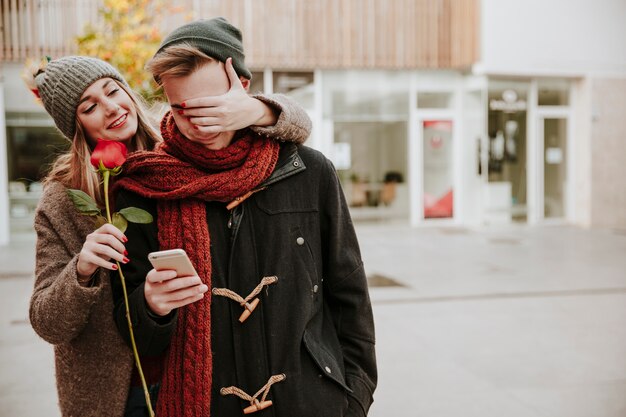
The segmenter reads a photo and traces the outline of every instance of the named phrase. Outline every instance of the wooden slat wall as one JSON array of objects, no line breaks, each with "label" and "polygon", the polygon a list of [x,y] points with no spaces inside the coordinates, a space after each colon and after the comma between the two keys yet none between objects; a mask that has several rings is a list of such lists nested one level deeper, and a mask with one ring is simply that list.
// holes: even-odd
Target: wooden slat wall
[{"label": "wooden slat wall", "polygon": [[27,58],[38,58],[45,55],[56,56],[61,56],[75,53],[77,48],[74,39],[80,32],[86,22],[97,18],[98,1],[84,0],[0,0],[0,62],[7,61],[22,61]]},{"label": "wooden slat wall", "polygon": [[[310,69],[315,68],[375,68],[398,69],[425,68],[466,68],[478,60],[478,16],[479,0],[178,0],[171,2],[194,12],[196,17],[224,16],[243,31],[248,65],[254,68]],[[0,60],[17,61],[29,56],[48,54],[56,56],[74,52],[73,38],[88,19],[94,19],[99,2],[87,0],[0,0]],[[181,24],[180,19],[173,19],[170,24]]]},{"label": "wooden slat wall", "polygon": [[199,2],[197,16],[202,17],[224,16],[243,31],[249,65],[253,67],[301,68],[461,68],[469,66],[478,60],[478,0],[231,0]]}]

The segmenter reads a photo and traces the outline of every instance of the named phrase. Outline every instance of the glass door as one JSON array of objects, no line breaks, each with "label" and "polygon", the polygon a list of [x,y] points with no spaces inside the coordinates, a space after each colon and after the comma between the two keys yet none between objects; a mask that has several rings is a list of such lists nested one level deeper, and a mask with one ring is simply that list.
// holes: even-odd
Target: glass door
[{"label": "glass door", "polygon": [[496,219],[509,221],[526,222],[528,214],[527,187],[527,137],[526,132],[529,82],[506,80],[490,81],[488,96],[488,190],[489,200],[487,208],[492,221]]},{"label": "glass door", "polygon": [[542,183],[543,189],[543,216],[545,219],[566,218],[567,184],[567,118],[563,117],[557,118],[545,117],[540,119],[540,139],[543,145],[543,179]]},{"label": "glass door", "polygon": [[453,218],[454,182],[453,137],[453,122],[449,120],[423,120],[422,125],[423,185],[423,219],[442,218]]}]

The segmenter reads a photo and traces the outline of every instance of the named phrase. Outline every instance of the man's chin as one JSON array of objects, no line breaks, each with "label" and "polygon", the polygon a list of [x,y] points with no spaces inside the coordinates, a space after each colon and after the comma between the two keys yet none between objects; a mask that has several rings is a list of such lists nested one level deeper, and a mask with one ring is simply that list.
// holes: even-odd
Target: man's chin
[{"label": "man's chin", "polygon": [[209,134],[202,134],[198,136],[197,135],[198,140],[206,143],[215,141],[220,137],[221,133],[211,133]]},{"label": "man's chin", "polygon": [[220,133],[215,133],[211,134],[205,134],[196,136],[190,139],[210,150],[219,150],[224,148],[228,146],[230,142],[227,136]]}]

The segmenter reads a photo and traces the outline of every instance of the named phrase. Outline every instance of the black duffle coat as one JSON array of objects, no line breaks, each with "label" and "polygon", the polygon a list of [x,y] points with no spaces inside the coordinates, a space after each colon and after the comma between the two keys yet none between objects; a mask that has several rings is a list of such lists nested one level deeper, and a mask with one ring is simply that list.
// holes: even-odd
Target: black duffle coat
[{"label": "black duffle coat", "polygon": [[[259,295],[260,303],[244,323],[238,321],[243,309],[239,304],[225,297],[212,295],[211,320],[213,364],[212,416],[243,416],[243,409],[250,404],[232,395],[220,396],[220,387],[236,386],[253,395],[273,375],[284,374],[287,379],[272,386],[267,397],[274,405],[253,414],[260,417],[320,417],[367,416],[377,381],[373,316],[359,247],[348,209],[334,167],[322,154],[307,147],[286,143],[282,145],[276,170],[264,183],[265,189],[254,194],[230,212],[224,203],[207,202],[207,221],[211,235],[212,287],[229,288],[244,297],[256,287],[263,276],[277,276],[279,281],[264,288]],[[156,224],[156,202],[122,190],[116,197],[117,210],[131,205],[149,211],[155,218],[153,223],[146,225],[130,224],[126,233],[130,262],[124,269],[130,294],[130,313],[141,355],[159,355],[167,348],[176,323],[176,312],[158,320],[149,312],[143,293],[143,282],[151,266],[147,259],[148,252],[159,250]],[[122,336],[129,342],[119,280],[114,280],[115,319]]]}]

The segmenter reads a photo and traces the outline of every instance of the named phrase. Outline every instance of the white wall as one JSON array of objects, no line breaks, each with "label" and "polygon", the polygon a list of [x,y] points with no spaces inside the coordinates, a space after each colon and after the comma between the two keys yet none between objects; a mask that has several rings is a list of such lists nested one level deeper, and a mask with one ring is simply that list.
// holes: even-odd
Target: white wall
[{"label": "white wall", "polygon": [[471,79],[465,85],[466,90],[461,92],[462,96],[460,136],[462,142],[459,148],[461,155],[459,167],[461,174],[458,179],[462,184],[460,188],[461,193],[457,194],[462,201],[462,214],[461,222],[465,224],[478,225],[484,219],[481,210],[483,206],[482,196],[483,192],[483,179],[478,173],[478,141],[485,136],[486,122],[486,93],[471,86]]},{"label": "white wall", "polygon": [[4,111],[9,112],[34,112],[45,113],[45,110],[41,104],[37,102],[34,95],[30,92],[21,78],[21,73],[24,67],[23,64],[5,63],[0,70],[1,74],[5,81],[4,92],[4,100],[5,106]]},{"label": "white wall", "polygon": [[624,116],[626,108],[626,78],[616,79],[601,79],[597,78],[592,80],[591,97],[593,116],[591,124],[591,179],[591,225],[595,227],[611,228],[626,231],[626,164],[626,120]]},{"label": "white wall", "polygon": [[576,170],[574,182],[574,198],[572,218],[575,223],[582,226],[587,227],[591,226],[591,216],[592,198],[591,194],[592,164],[592,126],[593,108],[591,100],[592,90],[592,79],[586,78],[576,82],[574,86],[574,101],[576,104],[574,107],[574,130],[572,133],[572,137],[574,145],[573,153]]},{"label": "white wall", "polygon": [[494,74],[555,75],[572,75],[617,76],[626,74],[626,0],[481,0],[481,57],[475,68],[476,73]]},{"label": "white wall", "polygon": [[8,244],[10,237],[9,197],[8,190],[8,174],[7,151],[6,122],[6,112],[16,112],[37,113],[46,114],[42,105],[36,101],[35,97],[26,87],[21,78],[21,73],[24,67],[23,64],[9,63],[2,63],[0,66],[0,246]]},{"label": "white wall", "polygon": [[5,124],[4,95],[4,82],[0,71],[0,246],[5,245],[9,243],[10,228],[9,217],[8,174],[6,128]]}]

